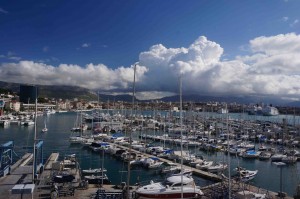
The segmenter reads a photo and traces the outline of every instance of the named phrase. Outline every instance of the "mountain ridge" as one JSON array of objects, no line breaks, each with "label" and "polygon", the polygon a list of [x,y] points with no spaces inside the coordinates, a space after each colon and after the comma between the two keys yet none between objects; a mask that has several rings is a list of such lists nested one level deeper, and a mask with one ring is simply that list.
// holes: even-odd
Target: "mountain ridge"
[{"label": "mountain ridge", "polygon": [[[191,95],[183,95],[182,97],[185,102],[189,101],[196,102],[217,102],[234,103],[234,102],[242,104],[259,103],[271,104],[275,105],[283,106],[300,107],[300,101],[292,101],[284,100],[270,96],[257,96],[253,95],[233,96],[213,96],[193,94]],[[97,92],[92,90],[76,86],[41,85],[37,85],[39,89],[39,93],[40,97],[48,98],[65,99],[74,99],[74,98],[86,100],[98,100]],[[100,101],[123,101],[132,102],[132,95],[127,94],[121,95],[117,95],[99,94]],[[10,90],[16,93],[20,93],[19,92],[20,85],[24,85],[23,84],[0,81],[0,88]],[[179,95],[174,95],[174,96],[159,98],[161,99],[156,99],[140,100],[135,98],[136,101],[144,102],[157,100],[167,102],[179,102]]]}]

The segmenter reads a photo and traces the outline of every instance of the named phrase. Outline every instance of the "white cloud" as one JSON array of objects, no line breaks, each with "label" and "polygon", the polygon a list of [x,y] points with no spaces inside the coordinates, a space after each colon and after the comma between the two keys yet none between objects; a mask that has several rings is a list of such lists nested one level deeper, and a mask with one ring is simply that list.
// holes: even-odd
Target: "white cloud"
[{"label": "white cloud", "polygon": [[223,55],[223,48],[218,44],[204,37],[200,37],[192,44],[187,48],[167,48],[161,44],[152,46],[149,51],[140,53],[140,63],[150,69],[145,76],[146,81],[143,87],[149,90],[161,90],[174,92],[178,91],[178,74],[183,73],[183,90],[187,93],[191,93],[206,94],[210,93],[217,94],[251,94],[300,95],[300,88],[295,85],[299,85],[300,81],[299,77],[300,73],[300,61],[298,57],[300,57],[300,36],[294,33],[284,34],[268,37],[259,37],[250,41],[249,48],[252,53],[245,56],[237,56],[235,60],[224,61],[220,59]]},{"label": "white cloud", "polygon": [[81,47],[85,48],[90,47],[91,44],[87,43],[83,43]]},{"label": "white cloud", "polygon": [[[163,95],[171,95],[178,92],[178,83],[179,75],[182,75],[183,81],[183,92],[186,94],[250,94],[261,94],[276,95],[287,98],[300,98],[300,36],[295,33],[288,33],[268,37],[263,36],[252,39],[247,46],[250,50],[246,56],[236,56],[235,60],[222,60],[224,50],[218,43],[209,40],[203,36],[200,37],[187,47],[169,48],[161,44],[157,44],[150,47],[148,51],[141,52],[139,56],[139,64],[137,67],[136,85],[137,95],[140,99],[150,98],[154,99]],[[51,85],[69,85],[78,86],[105,91],[115,91],[130,92],[132,87],[133,75],[133,67],[127,67],[121,66],[113,70],[104,64],[89,64],[83,67],[76,65],[61,64],[56,67],[42,63],[38,63],[31,61],[21,61],[17,63],[2,63],[0,66],[0,80],[5,81]]]},{"label": "white cloud", "polygon": [[[129,67],[127,68],[123,67],[113,70],[102,64],[97,65],[91,64],[86,65],[85,67],[81,67],[77,65],[73,65],[61,64],[57,67],[51,65],[47,65],[43,63],[38,63],[31,61],[21,61],[17,63],[3,63],[0,67],[0,79],[4,81],[20,83],[27,83],[47,85],[66,85],[79,86],[91,89],[97,89],[101,88],[102,90],[123,89],[127,89],[132,86],[133,76],[133,67]],[[144,74],[147,70],[146,68],[141,66],[137,66],[137,76],[138,74],[137,82],[142,80]]]},{"label": "white cloud", "polygon": [[300,83],[300,67],[299,69],[300,61],[299,59],[300,55],[300,35],[296,35],[295,33],[291,33],[287,34],[282,34],[274,36],[266,37],[259,37],[254,39],[250,41],[250,45],[254,55],[245,56],[239,58],[246,63],[250,60],[249,69],[246,74],[250,79],[254,93],[270,94],[277,95],[285,95],[289,96],[300,95],[300,86],[298,86]]},{"label": "white cloud", "polygon": [[145,100],[156,99],[160,99],[164,97],[172,96],[175,94],[172,92],[166,92],[154,91],[148,92],[144,91],[146,92],[137,92],[136,94],[136,98],[140,100]]}]

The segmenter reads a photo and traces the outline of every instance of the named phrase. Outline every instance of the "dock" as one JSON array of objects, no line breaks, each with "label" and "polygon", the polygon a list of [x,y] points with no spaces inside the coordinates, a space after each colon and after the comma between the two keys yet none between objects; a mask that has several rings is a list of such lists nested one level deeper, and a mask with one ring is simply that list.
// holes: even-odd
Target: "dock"
[{"label": "dock", "polygon": [[20,198],[20,197],[17,193],[17,195],[12,194],[12,190],[15,185],[22,184],[31,184],[32,182],[32,166],[27,164],[32,160],[32,154],[28,153],[27,152],[24,156],[11,166],[11,169],[10,174],[4,177],[0,178],[0,194],[1,198],[5,198],[9,199]]},{"label": "dock", "polygon": [[[208,172],[198,169],[189,166],[183,165],[182,165],[184,169],[188,169],[192,170],[193,174],[193,175],[201,177],[215,182],[219,182],[223,180],[222,179],[220,176],[213,173]],[[142,155],[149,158],[154,156],[146,153],[143,153],[134,149],[131,149],[132,152],[142,154],[144,154]],[[110,144],[118,147],[122,149],[124,149],[128,151],[129,149],[128,147],[114,144],[115,143],[110,143]],[[174,163],[173,161],[162,158],[158,158],[162,161],[166,163]],[[182,164],[178,163],[175,162],[176,165],[179,166]]]},{"label": "dock", "polygon": [[[108,198],[122,199],[125,198],[124,194],[126,194],[124,187],[112,185],[96,185],[92,184],[84,186],[81,182],[80,175],[80,169],[76,169],[75,174],[78,178],[74,182],[66,184],[60,185],[59,193],[55,188],[52,179],[53,174],[57,169],[59,154],[57,153],[52,153],[49,157],[44,166],[43,172],[39,174],[37,179],[34,185],[32,185],[32,165],[30,165],[32,158],[32,154],[27,153],[11,167],[10,175],[0,178],[0,192],[1,198],[14,199],[20,198],[25,199],[48,199],[52,198],[81,199],[88,199],[95,198],[97,195],[101,198],[104,194]],[[192,169],[193,173],[198,176],[211,179],[216,181],[216,183],[201,188],[204,194],[201,199],[220,198],[225,196],[224,194],[228,194],[228,184],[229,180],[225,176],[221,177],[215,174],[184,166],[184,168]],[[250,198],[251,195],[258,194],[264,195],[267,198],[279,199],[278,193],[277,193],[260,188],[247,183],[238,182],[234,180],[231,180],[231,188],[232,194],[237,198],[243,199]],[[26,191],[20,192],[16,191],[16,188],[20,185]],[[32,193],[24,187],[31,184]],[[131,186],[131,192],[135,191],[137,186]],[[163,161],[169,163],[173,161],[160,158]],[[284,199],[291,199],[293,198],[285,195]],[[121,148],[128,149],[126,146],[117,146]],[[142,153],[146,156],[151,157],[151,155]],[[133,149],[131,151],[141,153]],[[130,198],[133,198],[130,192]]]}]

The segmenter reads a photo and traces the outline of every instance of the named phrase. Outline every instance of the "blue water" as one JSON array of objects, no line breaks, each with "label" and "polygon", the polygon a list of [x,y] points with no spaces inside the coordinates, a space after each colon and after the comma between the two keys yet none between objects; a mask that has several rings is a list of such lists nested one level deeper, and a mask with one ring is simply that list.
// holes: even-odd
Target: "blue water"
[{"label": "blue water", "polygon": [[[95,153],[78,145],[70,145],[68,140],[71,133],[70,130],[74,125],[76,117],[76,113],[61,113],[47,116],[48,117],[38,117],[37,126],[37,138],[43,140],[44,140],[44,157],[47,158],[52,152],[59,152],[61,158],[68,154],[76,153],[82,168],[83,169],[98,167],[104,166],[108,171],[107,174],[113,184],[119,184],[122,182],[127,182],[127,164],[106,154],[103,157],[101,153]],[[259,187],[277,192],[280,190],[280,168],[269,161],[251,160],[247,160],[234,156],[230,156],[232,172],[237,165],[253,170],[257,169],[259,171],[256,177],[251,183]],[[0,127],[0,144],[13,140],[15,144],[15,151],[20,157],[25,153],[31,150],[24,148],[27,146],[32,146],[33,142],[34,130],[33,126],[28,127],[13,125],[4,128]],[[295,192],[296,187],[299,182],[299,174],[298,172],[300,165],[299,161],[296,165],[282,167],[282,175],[283,191],[292,196]],[[138,182],[148,182],[151,180],[162,180],[163,176],[159,175],[156,171],[140,168],[136,168],[131,171],[131,184]],[[196,153],[203,155],[206,158],[210,160],[223,161],[223,160],[227,161],[227,156],[221,152],[209,154],[198,149],[194,149]],[[285,118],[292,123],[296,121],[296,125],[299,122],[299,117],[287,116],[267,117],[259,116],[266,120],[272,120],[280,122]],[[197,185],[204,186],[209,184],[212,182],[200,178],[196,178]],[[244,117],[244,119],[249,119],[246,114],[230,114],[230,117],[237,118]],[[47,133],[40,133],[41,129],[44,127],[44,119],[46,119],[47,126],[49,130]],[[256,115],[251,119],[258,119]],[[211,116],[212,113],[207,113],[207,116]]]}]

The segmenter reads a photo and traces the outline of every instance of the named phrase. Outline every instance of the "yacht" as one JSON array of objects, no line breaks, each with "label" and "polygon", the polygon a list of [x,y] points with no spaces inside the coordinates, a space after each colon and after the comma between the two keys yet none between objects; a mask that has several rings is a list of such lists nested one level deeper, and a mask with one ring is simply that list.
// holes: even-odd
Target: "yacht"
[{"label": "yacht", "polygon": [[252,180],[257,175],[258,171],[259,170],[253,170],[255,171],[244,169],[246,168],[238,167],[235,170],[237,171],[237,175],[240,181],[245,182]]},{"label": "yacht", "polygon": [[93,169],[89,168],[91,169],[86,169],[82,170],[82,173],[85,174],[98,174],[104,172],[108,171],[104,168],[103,167],[103,171],[102,168],[97,168]]},{"label": "yacht", "polygon": [[222,108],[218,110],[217,113],[222,114],[227,114],[228,113],[228,109]]},{"label": "yacht", "polygon": [[168,178],[165,182],[159,182],[155,183],[151,180],[150,184],[148,185],[143,186],[137,189],[135,193],[137,199],[149,199],[160,198],[179,199],[184,198],[182,199],[200,198],[204,194],[203,193],[200,188],[201,187],[196,186],[194,180],[191,176],[179,175],[175,175],[177,176],[172,176]]},{"label": "yacht", "polygon": [[262,109],[262,114],[265,116],[275,116],[279,115],[279,112],[277,108],[272,106],[267,106]]}]

